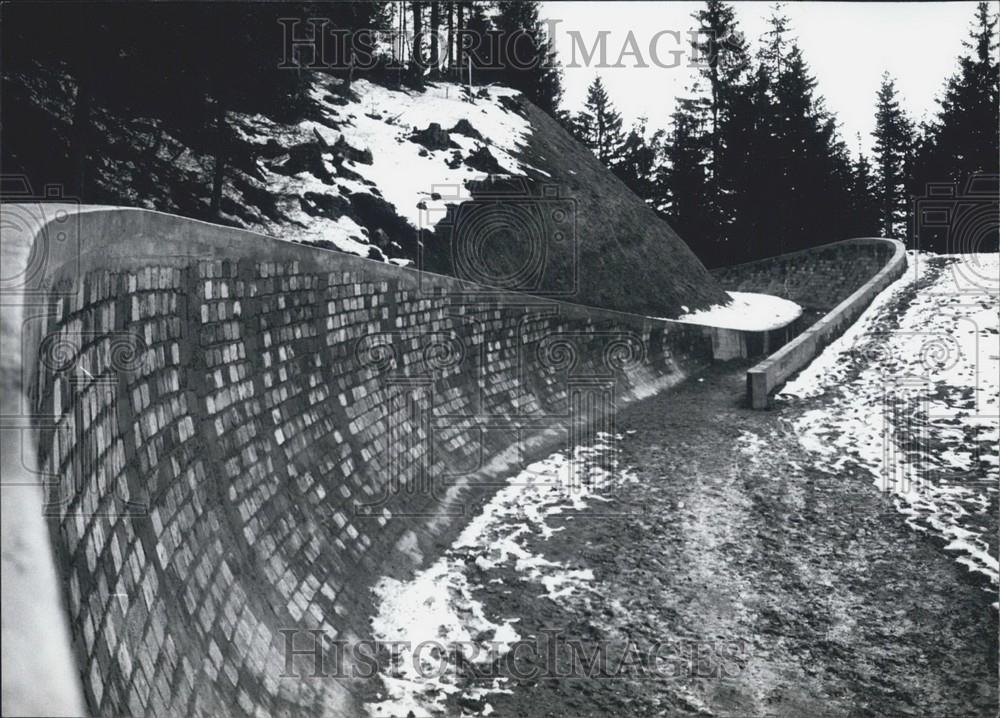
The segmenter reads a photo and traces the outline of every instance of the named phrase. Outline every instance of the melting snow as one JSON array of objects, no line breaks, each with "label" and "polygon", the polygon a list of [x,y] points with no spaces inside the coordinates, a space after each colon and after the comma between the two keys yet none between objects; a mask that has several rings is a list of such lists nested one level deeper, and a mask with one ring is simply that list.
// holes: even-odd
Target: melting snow
[{"label": "melting snow", "polygon": [[[481,701],[485,695],[509,690],[498,677],[487,687],[459,686],[459,662],[487,664],[503,656],[520,638],[510,619],[486,617],[483,604],[473,596],[474,587],[504,582],[502,578],[489,578],[489,573],[502,567],[516,571],[523,580],[539,584],[539,598],[562,601],[577,592],[589,590],[587,584],[595,579],[592,572],[551,561],[527,548],[528,538],[546,540],[561,529],[547,524],[550,516],[583,509],[622,483],[636,480],[632,472],[619,468],[616,444],[623,436],[600,433],[592,446],[577,447],[570,458],[559,452],[527,467],[508,482],[467,526],[442,558],[407,582],[384,578],[375,588],[380,607],[372,625],[376,640],[399,643],[388,672],[381,674],[388,695],[384,699],[367,705],[370,716],[399,715],[429,716],[447,713],[446,698],[458,692]],[[424,641],[451,649],[415,655],[412,649]],[[487,703],[483,713],[493,710]]]},{"label": "melting snow", "polygon": [[[469,199],[464,185],[465,181],[484,179],[487,175],[462,164],[453,170],[447,165],[454,149],[430,150],[408,139],[414,130],[423,130],[434,121],[447,131],[464,118],[484,137],[482,141],[456,133],[450,133],[450,140],[458,145],[464,157],[481,146],[487,146],[501,167],[510,174],[524,174],[525,169],[516,158],[531,132],[530,122],[500,105],[499,97],[518,94],[514,90],[500,87],[488,87],[489,98],[466,99],[461,86],[453,83],[432,83],[422,92],[391,89],[360,79],[351,85],[359,100],[346,106],[337,113],[350,118],[342,133],[351,148],[372,151],[372,165],[344,162],[355,172],[375,184],[385,199],[416,228],[431,228],[444,218],[446,206]],[[332,146],[341,134],[322,124],[304,121],[302,130],[318,132]],[[313,95],[321,103],[329,89],[315,88]],[[355,185],[354,190],[371,191],[365,185]],[[441,195],[441,199],[432,199],[434,193]],[[427,209],[417,208],[422,201]]]},{"label": "melting snow", "polygon": [[[367,257],[371,246],[368,230],[347,217],[331,218],[304,211],[300,200],[308,192],[342,199],[349,194],[371,194],[387,201],[414,229],[431,229],[445,216],[447,206],[471,199],[465,183],[488,176],[464,163],[472,152],[486,147],[505,173],[523,176],[527,168],[517,159],[532,130],[529,121],[503,106],[500,98],[518,94],[512,89],[495,86],[484,88],[485,96],[470,96],[461,85],[447,82],[429,83],[423,91],[392,89],[360,79],[351,85],[357,99],[334,105],[327,98],[337,93],[339,80],[320,77],[310,92],[324,115],[321,121],[307,120],[291,126],[276,123],[264,116],[233,113],[234,128],[243,138],[260,144],[272,140],[286,148],[320,139],[332,148],[342,137],[352,149],[371,152],[371,165],[345,158],[340,173],[327,156],[321,159],[334,184],[327,184],[307,170],[290,177],[257,162],[267,188],[276,198],[278,209],[292,221],[277,221],[261,216],[264,231],[278,237],[307,241],[328,240],[344,251]],[[484,139],[478,139],[454,132],[449,134],[455,148],[432,150],[410,139],[414,132],[436,122],[446,131],[462,120],[466,120]],[[462,161],[456,164],[453,155],[460,152]],[[397,265],[408,261],[390,257]]]},{"label": "melting snow", "polygon": [[[941,536],[963,565],[998,584],[996,529],[1000,475],[998,448],[1000,416],[1000,265],[997,254],[939,256],[910,252],[910,270],[878,296],[861,318],[779,393],[787,399],[809,400],[812,407],[794,422],[804,447],[823,456],[832,471],[839,472],[850,462],[867,468],[881,489],[891,493],[912,527]],[[897,317],[895,305],[904,303]]]},{"label": "melting snow", "polygon": [[687,307],[682,307],[686,313],[671,321],[689,324],[747,331],[764,331],[784,327],[802,315],[802,308],[793,301],[771,295],[733,291],[728,293],[732,300],[728,305],[715,305],[706,309],[688,313]]}]

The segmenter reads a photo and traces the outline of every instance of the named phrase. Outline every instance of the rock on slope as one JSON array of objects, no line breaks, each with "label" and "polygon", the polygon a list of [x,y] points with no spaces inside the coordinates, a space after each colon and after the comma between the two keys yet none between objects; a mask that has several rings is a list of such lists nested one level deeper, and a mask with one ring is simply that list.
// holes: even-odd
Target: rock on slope
[{"label": "rock on slope", "polygon": [[[430,83],[421,91],[389,87],[366,80],[357,81],[345,92],[339,79],[317,74],[313,80],[309,116],[289,125],[261,115],[229,113],[232,152],[219,220],[274,236],[456,276],[482,283],[606,308],[665,317],[729,300],[677,234],[544,112],[512,90],[495,86],[470,90],[453,83]],[[204,137],[172,128],[156,118],[124,118],[98,106],[93,113],[98,144],[91,155],[94,195],[87,200],[152,208],[207,219],[214,155]],[[72,115],[72,81],[39,67],[36,73],[4,76],[5,96],[18,105],[5,122],[5,169],[46,176],[19,147],[27,132],[50,132],[55,146],[67,147]]]}]

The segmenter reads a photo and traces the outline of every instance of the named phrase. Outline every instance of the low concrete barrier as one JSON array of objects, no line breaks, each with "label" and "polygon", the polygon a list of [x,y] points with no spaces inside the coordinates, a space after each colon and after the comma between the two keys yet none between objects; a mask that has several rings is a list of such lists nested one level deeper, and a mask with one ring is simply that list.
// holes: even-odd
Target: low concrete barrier
[{"label": "low concrete barrier", "polygon": [[903,274],[907,265],[904,245],[897,240],[881,238],[856,238],[837,244],[886,244],[892,248],[892,253],[885,265],[868,281],[795,339],[747,372],[748,401],[754,409],[764,409],[768,407],[770,394],[795,373],[804,367],[826,346],[841,334],[870,304],[876,295],[892,282]]}]

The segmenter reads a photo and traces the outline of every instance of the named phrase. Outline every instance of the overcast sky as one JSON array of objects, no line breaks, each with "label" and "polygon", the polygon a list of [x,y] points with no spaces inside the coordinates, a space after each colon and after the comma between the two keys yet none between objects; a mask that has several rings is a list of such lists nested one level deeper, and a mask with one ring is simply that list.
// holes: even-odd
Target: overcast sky
[{"label": "overcast sky", "polygon": [[[791,36],[797,39],[818,85],[816,90],[840,121],[842,135],[853,152],[857,147],[857,132],[865,152],[871,151],[875,96],[883,69],[895,76],[903,106],[916,121],[933,114],[943,83],[954,71],[974,16],[975,2],[791,2],[784,6],[791,23]],[[554,21],[556,50],[564,67],[564,107],[576,111],[582,106],[587,86],[599,72],[628,124],[640,116],[648,116],[650,128],[667,127],[676,96],[683,95],[698,71],[687,67],[687,55],[678,67],[658,67],[650,53],[650,41],[662,31],[681,32],[681,44],[670,34],[660,34],[654,46],[660,65],[672,64],[671,50],[687,50],[687,33],[696,25],[690,15],[704,5],[700,2],[653,2],[542,2],[542,17]],[[577,31],[589,50],[601,30],[606,30],[607,64],[616,64],[631,29],[642,60],[634,54],[623,57],[624,68],[586,66],[578,45],[574,50],[572,31]],[[771,11],[771,2],[738,2],[734,4],[740,27],[755,51]],[[635,67],[644,61],[649,67]]]}]

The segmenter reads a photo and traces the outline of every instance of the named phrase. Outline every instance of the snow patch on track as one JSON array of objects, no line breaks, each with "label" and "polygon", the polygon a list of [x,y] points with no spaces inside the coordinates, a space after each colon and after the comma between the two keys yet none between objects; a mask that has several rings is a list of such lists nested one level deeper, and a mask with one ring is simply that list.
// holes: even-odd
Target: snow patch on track
[{"label": "snow patch on track", "polygon": [[702,326],[749,331],[766,331],[784,327],[802,315],[802,307],[795,302],[779,297],[765,294],[733,291],[728,293],[732,301],[725,305],[715,305],[707,309],[686,313],[671,321]]},{"label": "snow patch on track", "polygon": [[475,588],[502,582],[499,569],[514,570],[523,580],[539,584],[539,599],[561,601],[577,592],[588,591],[594,572],[551,561],[527,546],[530,537],[535,545],[562,530],[549,524],[549,518],[568,512],[584,510],[625,482],[636,481],[634,473],[619,466],[617,443],[623,437],[600,433],[591,446],[576,447],[570,456],[560,451],[532,464],[510,479],[465,528],[442,558],[407,582],[384,578],[375,588],[379,610],[371,625],[377,642],[394,643],[397,649],[380,674],[387,694],[366,706],[371,716],[430,716],[448,714],[448,697],[456,694],[485,704],[480,713],[487,716],[492,709],[482,698],[488,694],[507,690],[503,679],[495,678],[489,686],[470,687],[463,679],[462,665],[486,666],[503,657],[520,638],[511,619],[486,617],[482,603],[475,598]]}]

